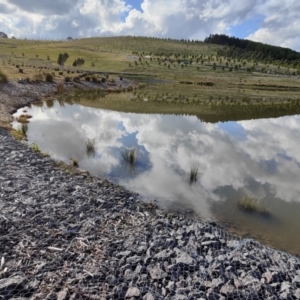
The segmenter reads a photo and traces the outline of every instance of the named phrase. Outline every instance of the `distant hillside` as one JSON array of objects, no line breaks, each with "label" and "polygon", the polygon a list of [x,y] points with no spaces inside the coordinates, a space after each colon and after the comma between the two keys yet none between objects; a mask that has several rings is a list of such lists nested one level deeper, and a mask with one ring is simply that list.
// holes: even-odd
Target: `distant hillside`
[{"label": "distant hillside", "polygon": [[8,37],[4,32],[0,32],[0,38],[8,38]]},{"label": "distant hillside", "polygon": [[244,39],[240,39],[235,37],[230,37],[226,35],[222,34],[215,34],[211,35],[204,40],[204,42],[214,44],[229,46],[229,49],[219,50],[221,51],[220,55],[225,55],[233,57],[266,60],[274,60],[287,62],[300,63],[300,53],[296,51],[286,48],[265,44]]}]

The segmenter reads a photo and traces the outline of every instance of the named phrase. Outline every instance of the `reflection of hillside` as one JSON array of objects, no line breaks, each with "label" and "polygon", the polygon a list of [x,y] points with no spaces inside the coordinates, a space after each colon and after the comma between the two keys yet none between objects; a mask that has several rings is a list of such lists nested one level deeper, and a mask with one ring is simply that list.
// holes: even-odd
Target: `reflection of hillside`
[{"label": "reflection of hillside", "polygon": [[280,111],[276,110],[264,111],[258,111],[243,113],[244,112],[239,113],[235,113],[223,115],[219,115],[213,114],[215,115],[197,115],[197,117],[200,121],[208,123],[214,123],[223,122],[234,121],[253,120],[260,119],[277,118],[287,116],[291,116],[300,114],[300,108],[299,111]]}]

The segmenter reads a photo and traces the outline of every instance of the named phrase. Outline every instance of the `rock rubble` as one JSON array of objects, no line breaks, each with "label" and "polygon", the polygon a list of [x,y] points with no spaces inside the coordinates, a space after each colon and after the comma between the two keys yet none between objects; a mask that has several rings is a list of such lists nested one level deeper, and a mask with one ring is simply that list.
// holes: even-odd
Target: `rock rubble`
[{"label": "rock rubble", "polygon": [[49,158],[34,152],[26,145],[16,141],[5,130],[0,130],[0,294],[3,299],[147,299],[299,299],[300,289],[300,261],[295,257],[266,247],[252,240],[243,240],[229,234],[215,224],[193,220],[161,210],[154,204],[144,203],[138,194],[129,191],[104,179],[93,177],[85,172],[77,172],[71,175],[56,166],[55,162]]}]

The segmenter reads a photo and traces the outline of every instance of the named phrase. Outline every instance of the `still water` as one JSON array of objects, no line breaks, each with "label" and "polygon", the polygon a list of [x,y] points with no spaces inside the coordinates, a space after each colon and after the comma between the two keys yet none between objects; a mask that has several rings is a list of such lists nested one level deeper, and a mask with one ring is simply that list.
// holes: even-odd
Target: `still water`
[{"label": "still water", "polygon": [[[55,101],[27,108],[27,114],[33,116],[28,127],[28,143],[37,143],[42,152],[47,152],[56,159],[71,163],[71,158],[77,158],[81,169],[89,170],[93,174],[106,177],[143,195],[148,201],[155,200],[168,209],[183,211],[192,211],[200,217],[216,221],[230,230],[242,236],[253,237],[273,247],[300,255],[300,115],[269,119],[262,119],[234,122],[206,123],[193,116],[185,116],[123,113],[68,104],[62,105]],[[238,209],[237,202],[245,196],[252,197],[263,203],[269,212],[268,214],[250,213]],[[121,152],[130,147],[136,147],[138,159],[134,168],[125,163]],[[87,155],[86,146],[87,139],[94,140],[95,156]],[[189,181],[189,174],[192,167],[198,170],[198,181],[191,185]],[[22,114],[22,109],[17,112],[16,116]]]}]

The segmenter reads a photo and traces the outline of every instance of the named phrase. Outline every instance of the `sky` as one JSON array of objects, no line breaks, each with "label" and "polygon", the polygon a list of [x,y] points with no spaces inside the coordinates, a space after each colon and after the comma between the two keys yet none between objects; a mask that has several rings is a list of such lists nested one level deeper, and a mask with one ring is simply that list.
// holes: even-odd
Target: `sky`
[{"label": "sky", "polygon": [[0,30],[10,37],[34,39],[65,39],[69,36],[75,38],[102,36],[112,36],[129,35],[181,39],[193,39],[202,40],[210,34],[224,34],[289,48],[300,51],[300,0],[162,0],[16,0],[0,0]]}]

